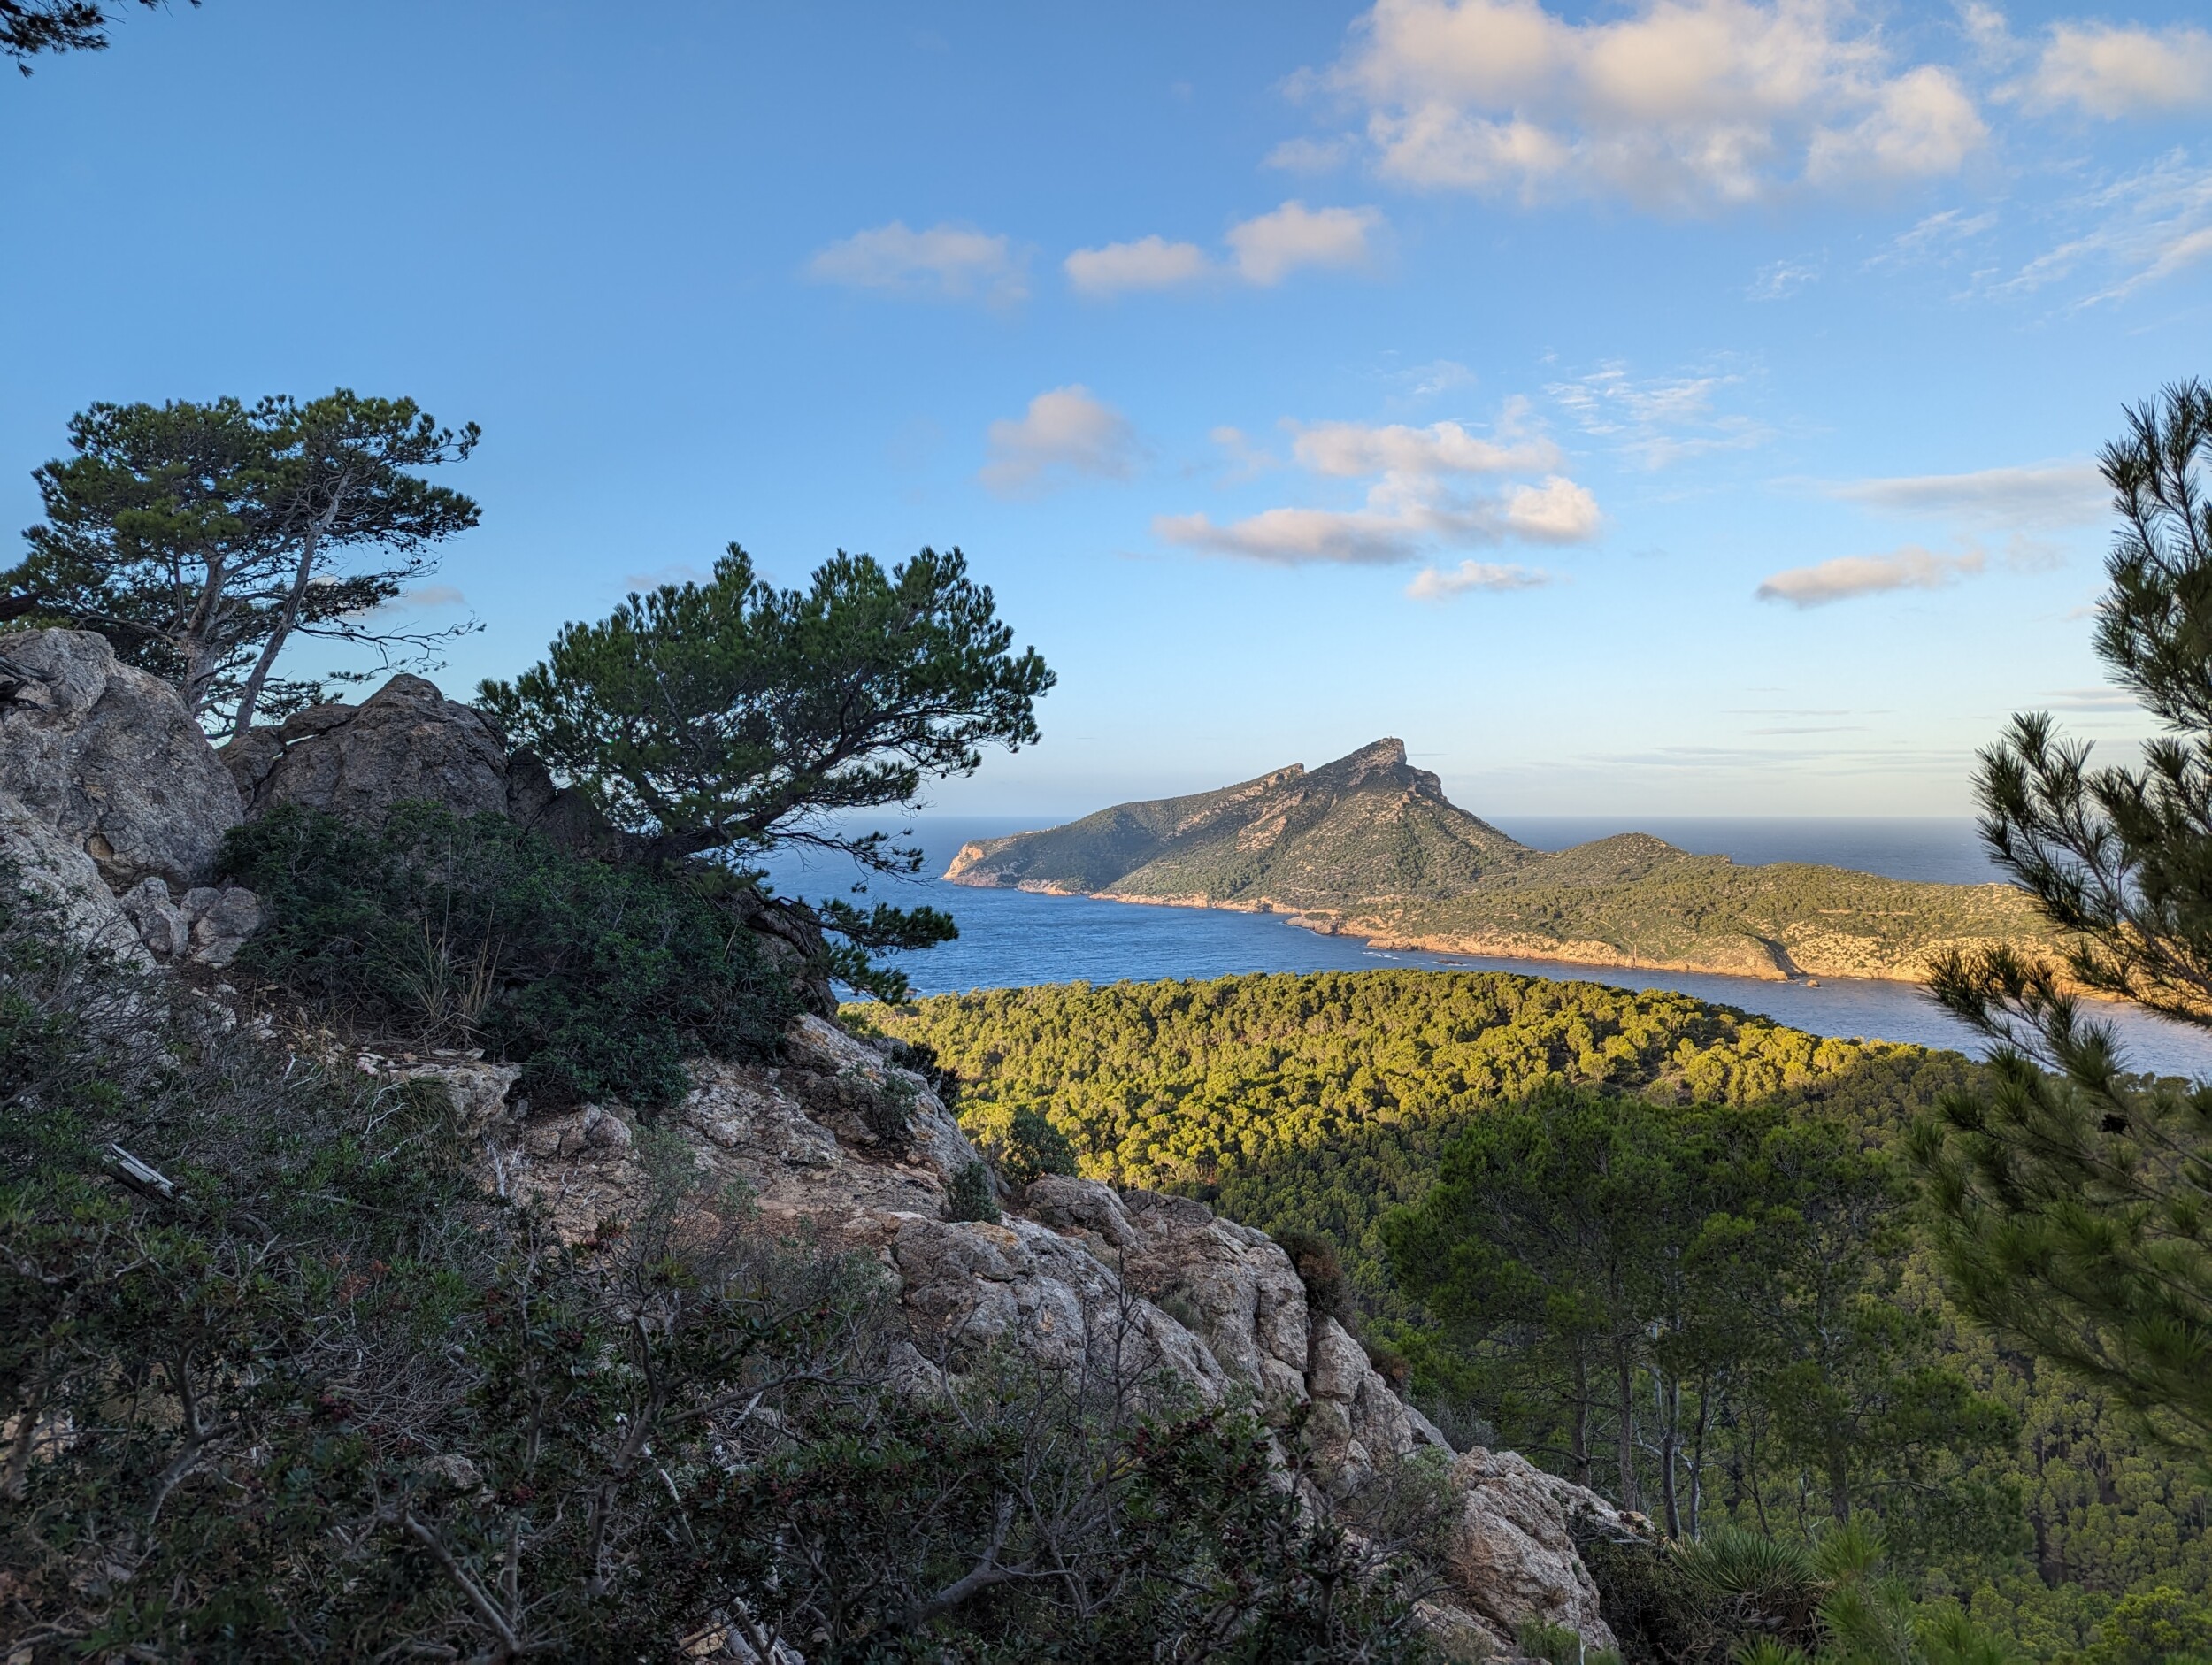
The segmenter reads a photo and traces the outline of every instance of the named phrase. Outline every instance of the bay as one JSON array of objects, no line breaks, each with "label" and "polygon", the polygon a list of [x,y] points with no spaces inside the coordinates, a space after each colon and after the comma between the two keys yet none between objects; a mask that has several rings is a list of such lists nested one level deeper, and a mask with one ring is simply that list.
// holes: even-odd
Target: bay
[{"label": "bay", "polygon": [[[1038,818],[924,817],[910,824],[926,860],[923,876],[868,879],[865,900],[943,908],[959,924],[960,938],[926,951],[888,957],[921,995],[1045,983],[1208,979],[1242,973],[1364,970],[1386,966],[1510,972],[1640,990],[1673,990],[1824,1036],[1884,1040],[1980,1053],[1980,1039],[1909,984],[1875,979],[1823,978],[1818,986],[1699,973],[1649,971],[1547,961],[1374,950],[1355,940],[1324,936],[1287,925],[1278,916],[1125,903],[949,885],[937,878],[963,842],[1053,824]],[[1690,851],[1725,855],[1742,864],[1793,860],[1842,866],[1901,879],[1953,884],[2001,880],[1981,851],[1971,820],[1955,818],[1497,817],[1501,829],[1538,848],[1557,849],[1624,830],[1647,832]],[[2212,1034],[2101,1002],[2093,1016],[2115,1027],[2127,1068],[2168,1074],[2212,1077]],[[770,864],[770,883],[779,893],[815,897],[849,894],[857,875],[848,859],[787,850]]]}]

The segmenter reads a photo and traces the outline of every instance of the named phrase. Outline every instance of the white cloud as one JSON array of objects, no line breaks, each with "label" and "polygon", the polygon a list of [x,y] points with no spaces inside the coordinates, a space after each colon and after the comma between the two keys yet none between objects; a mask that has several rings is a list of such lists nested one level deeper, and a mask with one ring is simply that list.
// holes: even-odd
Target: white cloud
[{"label": "white cloud", "polygon": [[1079,477],[1124,479],[1134,472],[1138,450],[1135,432],[1125,417],[1094,397],[1085,387],[1073,385],[1037,395],[1022,418],[994,420],[987,433],[989,460],[978,477],[995,495],[1012,497],[1033,495]]},{"label": "white cloud", "polygon": [[1379,211],[1371,207],[1310,209],[1295,198],[1270,211],[1231,226],[1224,237],[1228,249],[1217,261],[1193,242],[1170,242],[1158,235],[1072,251],[1063,263],[1070,285],[1079,294],[1099,299],[1133,290],[1160,290],[1186,287],[1212,280],[1234,280],[1259,287],[1273,287],[1300,267],[1357,268],[1371,264],[1375,240],[1386,223]]},{"label": "white cloud", "polygon": [[417,612],[458,608],[466,604],[465,594],[457,587],[443,584],[433,584],[405,590],[376,604],[344,614],[343,618],[352,620],[384,619]]},{"label": "white cloud", "polygon": [[1886,511],[1952,518],[2017,527],[2052,527],[2092,522],[2101,516],[2110,493],[2096,464],[2081,461],[2060,461],[1997,468],[1955,474],[1878,478],[1824,484],[1820,488],[1828,496]]},{"label": "white cloud", "polygon": [[1955,556],[1939,555],[1920,546],[1909,544],[1886,555],[1840,557],[1776,573],[1761,583],[1755,593],[1757,599],[1785,602],[1803,610],[1863,595],[1907,589],[1933,589],[1947,587],[1961,577],[1978,574],[1985,570],[1985,558],[1977,549]]},{"label": "white cloud", "polygon": [[1547,437],[1511,437],[1506,444],[1471,434],[1458,422],[1446,421],[1418,428],[1400,425],[1374,426],[1348,423],[1317,424],[1298,430],[1292,447],[1298,463],[1315,472],[1335,478],[1353,478],[1386,472],[1430,476],[1446,473],[1490,473],[1556,469],[1560,464],[1559,449]]},{"label": "white cloud", "polygon": [[1818,277],[1820,269],[1816,264],[1784,260],[1772,263],[1762,268],[1747,292],[1747,298],[1755,301],[1775,301],[1787,298]]},{"label": "white cloud", "polygon": [[1563,476],[1551,476],[1538,486],[1518,487],[1508,495],[1504,525],[1509,533],[1529,541],[1558,543],[1580,542],[1596,535],[1603,519],[1593,493]]},{"label": "white cloud", "polygon": [[1744,382],[1741,374],[1718,371],[1672,377],[1635,378],[1617,360],[1570,380],[1548,385],[1545,392],[1573,417],[1586,433],[1612,441],[1649,468],[1657,469],[1686,458],[1720,451],[1755,448],[1770,436],[1770,430],[1746,414],[1717,409],[1722,395]]},{"label": "white cloud", "polygon": [[1819,130],[1812,137],[1806,166],[1807,178],[1824,182],[1857,176],[1908,179],[1951,174],[1988,141],[1988,132],[1971,99],[1950,71],[1924,65],[1883,85],[1875,108],[1848,128]]},{"label": "white cloud", "polygon": [[862,232],[818,250],[806,268],[813,279],[852,288],[957,300],[977,298],[1001,304],[1020,301],[1026,295],[1025,264],[1005,236],[947,223],[916,232],[899,220]]},{"label": "white cloud", "polygon": [[1439,601],[1472,591],[1507,592],[1545,586],[1552,581],[1551,575],[1540,570],[1467,560],[1450,569],[1425,568],[1409,584],[1405,593],[1415,600]]},{"label": "white cloud", "polygon": [[1132,290],[1159,290],[1202,280],[1214,271],[1207,255],[1193,242],[1169,242],[1156,234],[1132,242],[1108,244],[1101,248],[1074,250],[1064,259],[1064,267],[1071,288],[1087,295],[1103,297]]},{"label": "white cloud", "polygon": [[1382,216],[1376,209],[1333,207],[1311,210],[1294,198],[1271,211],[1233,226],[1225,235],[1240,276],[1259,286],[1272,286],[1300,267],[1348,268],[1367,265],[1372,256],[1371,240],[1383,224]]},{"label": "white cloud", "polygon": [[1863,175],[1911,179],[1954,172],[1988,136],[1971,97],[1955,73],[1937,65],[1895,65],[1874,20],[1856,7],[1816,0],[1640,0],[1630,16],[1571,23],[1532,0],[1375,0],[1345,57],[1322,81],[1363,106],[1366,137],[1381,172],[1410,185],[1517,194],[1525,199],[1573,193],[1617,195],[1646,208],[1693,211],[1761,200],[1808,180],[1818,184]]},{"label": "white cloud", "polygon": [[2024,265],[2016,275],[1993,287],[2002,292],[2030,293],[2083,277],[2098,286],[2074,305],[2085,307],[2120,300],[2212,256],[2212,169],[2194,164],[2178,149],[2143,168],[2085,193],[2060,210],[2085,229]]},{"label": "white cloud", "polygon": [[2097,22],[2055,24],[2034,68],[2018,89],[2031,108],[2051,109],[2070,105],[2102,119],[2165,114],[2212,106],[2212,35],[2199,27],[2182,26],[2159,30]]},{"label": "white cloud", "polygon": [[[1518,541],[1546,543],[1580,542],[1596,534],[1603,522],[1594,495],[1557,472],[1561,454],[1547,437],[1529,431],[1526,400],[1508,400],[1488,435],[1454,421],[1422,426],[1346,423],[1291,424],[1293,458],[1306,472],[1325,480],[1368,479],[1363,504],[1356,510],[1285,505],[1223,525],[1204,513],[1156,517],[1153,533],[1164,543],[1280,564],[1319,563],[1386,564],[1412,560],[1430,549]],[[1241,431],[1224,428],[1212,435],[1251,476],[1275,461],[1252,450]],[[1459,483],[1468,477],[1539,472],[1545,478],[1474,491]]]}]

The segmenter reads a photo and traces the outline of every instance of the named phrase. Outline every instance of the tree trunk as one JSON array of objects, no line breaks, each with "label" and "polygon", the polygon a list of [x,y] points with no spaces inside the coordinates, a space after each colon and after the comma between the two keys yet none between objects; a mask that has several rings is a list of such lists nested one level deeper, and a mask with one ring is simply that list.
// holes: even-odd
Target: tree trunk
[{"label": "tree trunk", "polygon": [[1590,1398],[1587,1373],[1587,1361],[1582,1347],[1578,1344],[1573,1353],[1574,1400],[1571,1428],[1571,1449],[1574,1482],[1587,1488],[1591,1482],[1591,1462],[1588,1442],[1588,1429]]},{"label": "tree trunk", "polygon": [[280,613],[242,691],[231,737],[234,740],[248,733],[262,692],[278,655],[296,623],[313,573],[320,541],[341,510],[349,491],[350,476],[342,475],[334,487],[329,505],[322,516],[310,521],[303,534],[301,556]]},{"label": "tree trunk", "polygon": [[1631,1348],[1624,1340],[1615,1342],[1617,1399],[1617,1457],[1619,1472],[1620,1506],[1625,1509],[1641,1511],[1641,1503],[1634,1462],[1633,1362]]},{"label": "tree trunk", "polygon": [[1826,1469],[1829,1485],[1829,1499],[1832,1519],[1839,1525],[1847,1524],[1851,1515],[1849,1459],[1847,1446],[1843,1438],[1832,1436],[1828,1443]]},{"label": "tree trunk", "polygon": [[1694,1432],[1691,1453],[1688,1527],[1690,1538],[1695,1541],[1701,1537],[1702,1472],[1706,1443],[1710,1420],[1712,1393],[1709,1380],[1701,1378],[1698,1400],[1698,1416]]},{"label": "tree trunk", "polygon": [[1679,1453],[1680,1389],[1678,1380],[1667,1379],[1655,1370],[1655,1379],[1658,1382],[1659,1414],[1661,1423],[1660,1462],[1663,1515],[1666,1533],[1671,1539],[1679,1540],[1682,1536],[1682,1521],[1679,1508],[1676,1469]]}]

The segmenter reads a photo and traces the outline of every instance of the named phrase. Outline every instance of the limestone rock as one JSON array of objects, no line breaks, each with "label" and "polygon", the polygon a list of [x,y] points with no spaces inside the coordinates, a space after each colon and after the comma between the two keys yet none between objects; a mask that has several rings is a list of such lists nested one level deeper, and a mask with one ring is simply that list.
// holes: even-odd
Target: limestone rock
[{"label": "limestone rock", "polygon": [[256,818],[280,804],[293,803],[362,823],[378,824],[401,802],[434,801],[463,817],[508,809],[508,757],[503,740],[488,718],[467,706],[446,699],[434,685],[417,676],[396,675],[358,706],[330,703],[296,712],[277,726],[255,730],[225,749],[224,755],[247,802],[246,815]]},{"label": "limestone rock", "polygon": [[1286,1255],[1264,1234],[1217,1216],[1194,1200],[1133,1190],[1122,1197],[1138,1246],[1125,1254],[1123,1270],[1140,1291],[1191,1316],[1194,1328],[1231,1377],[1247,1384],[1267,1403],[1303,1404],[1311,1338],[1304,1287]]},{"label": "limestone rock", "polygon": [[1617,1642],[1600,1613],[1598,1592],[1577,1551],[1567,1523],[1586,1511],[1618,1534],[1632,1535],[1638,1525],[1594,1493],[1537,1469],[1517,1454],[1473,1448],[1455,1465],[1454,1480],[1462,1498],[1452,1530],[1448,1564],[1453,1584],[1482,1615],[1509,1634],[1525,1621],[1536,1620],[1572,1629],[1591,1649],[1613,1649]]},{"label": "limestone rock", "polygon": [[149,876],[119,897],[118,905],[136,928],[142,945],[158,958],[171,961],[185,955],[191,944],[191,924],[183,910],[173,901],[167,885],[159,878]]},{"label": "limestone rock", "polygon": [[145,671],[120,664],[104,637],[86,631],[40,630],[0,634],[0,793],[6,793],[91,858],[111,887],[127,887],[150,875],[180,887],[197,883],[210,872],[224,833],[241,820],[240,796],[223,764],[172,687]]},{"label": "limestone rock", "polygon": [[18,907],[14,893],[19,889],[50,909],[59,934],[73,942],[110,953],[131,965],[142,967],[150,963],[137,925],[105,885],[96,864],[80,846],[9,794],[0,793],[0,906]]}]

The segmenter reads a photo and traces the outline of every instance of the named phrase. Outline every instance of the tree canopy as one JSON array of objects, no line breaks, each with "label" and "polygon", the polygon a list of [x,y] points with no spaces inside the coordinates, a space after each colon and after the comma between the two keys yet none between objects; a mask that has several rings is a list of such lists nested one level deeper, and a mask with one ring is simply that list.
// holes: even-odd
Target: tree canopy
[{"label": "tree canopy", "polygon": [[[365,397],[342,388],[323,398],[93,405],[70,422],[71,455],[35,471],[46,519],[27,532],[27,559],[0,575],[0,617],[67,624],[105,633],[124,659],[175,682],[196,717],[238,734],[263,710],[281,710],[318,698],[328,680],[361,679],[358,671],[309,679],[277,677],[277,660],[296,635],[364,645],[378,651],[383,669],[427,666],[429,652],[473,624],[424,632],[395,625],[386,610],[434,566],[433,546],[477,523],[478,505],[456,491],[425,481],[417,471],[466,458],[478,441],[478,428],[444,429],[410,400]],[[385,556],[381,566],[352,558],[370,550]]]},{"label": "tree canopy", "polygon": [[815,572],[807,588],[780,590],[757,576],[750,556],[733,543],[708,582],[670,585],[629,598],[603,622],[565,625],[543,661],[511,682],[484,682],[480,702],[553,768],[588,789],[618,825],[652,836],[667,854],[748,853],[792,842],[842,851],[877,870],[913,871],[882,832],[853,832],[838,819],[853,811],[914,802],[926,779],[972,772],[986,742],[1015,749],[1039,738],[1033,707],[1056,679],[1033,648],[1017,654],[988,588],[972,582],[962,553],[927,550],[887,572],[870,556],[840,554]]},{"label": "tree canopy", "polygon": [[1947,1096],[1915,1144],[1939,1220],[1943,1261],[1961,1303],[1978,1317],[2116,1395],[2171,1445],[2212,1453],[2212,1087],[2131,1078],[2110,1026],[2088,1017],[2075,994],[2080,988],[2121,997],[2185,1022],[2212,1028],[2212,388],[2187,380],[2127,413],[2127,432],[2101,455],[2120,519],[2094,641],[2115,681],[2137,697],[2167,731],[2145,747],[2141,766],[2092,765],[2089,744],[2060,739],[2047,714],[2023,715],[1982,758],[1977,782],[1985,843],[2071,944],[2058,964],[2002,950],[1947,955],[1932,982],[1938,998],[2001,1045],[1985,1082]]},{"label": "tree canopy", "polygon": [[[31,73],[29,59],[40,54],[104,50],[110,43],[107,29],[126,10],[130,0],[0,0],[0,56],[13,60],[23,75]],[[165,0],[134,0],[147,10],[159,9]],[[187,0],[187,4],[196,7],[201,0]]]}]

